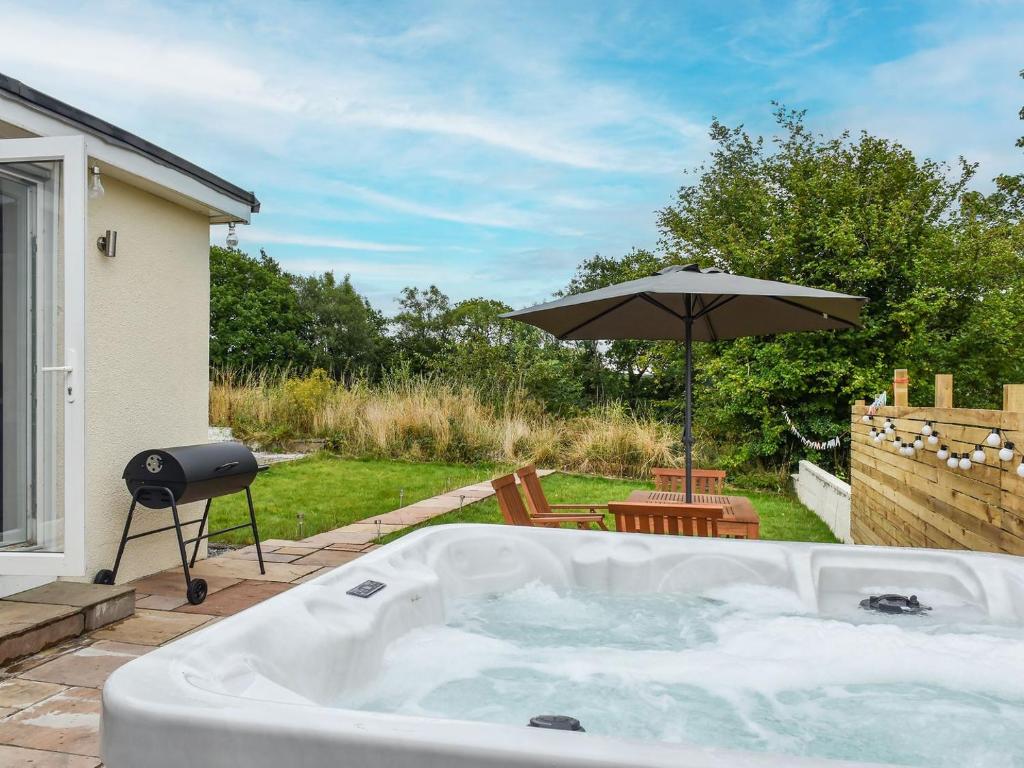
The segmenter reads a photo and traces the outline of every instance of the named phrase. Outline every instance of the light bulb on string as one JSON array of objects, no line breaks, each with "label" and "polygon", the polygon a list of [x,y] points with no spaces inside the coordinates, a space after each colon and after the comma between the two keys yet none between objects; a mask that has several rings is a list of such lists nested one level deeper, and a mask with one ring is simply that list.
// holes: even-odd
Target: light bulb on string
[{"label": "light bulb on string", "polygon": [[1014,449],[1015,447],[1013,442],[1007,441],[1000,450],[998,456],[1001,461],[1006,462],[1012,460],[1014,453]]},{"label": "light bulb on string", "polygon": [[940,436],[938,431],[933,431],[929,436],[928,434],[927,440],[928,444],[933,446],[938,444]]},{"label": "light bulb on string", "polygon": [[1024,478],[1024,458],[1022,458],[1021,462],[1018,466],[1016,470],[1016,474],[1020,477]]},{"label": "light bulb on string", "polygon": [[917,437],[913,442],[913,446],[915,450],[922,450],[924,447],[924,442],[921,437]]},{"label": "light bulb on string", "polygon": [[953,469],[957,469],[959,462],[959,454],[954,452],[950,454],[946,462],[948,468]]},{"label": "light bulb on string", "polygon": [[920,430],[920,434],[924,436],[928,436],[932,434],[933,430],[932,426],[931,421],[926,421],[924,425]]},{"label": "light bulb on string", "polygon": [[999,428],[993,427],[989,435],[985,439],[984,443],[990,447],[998,447],[1002,444],[1002,439],[1000,435]]},{"label": "light bulb on string", "polygon": [[936,453],[936,458],[941,461],[944,461],[948,459],[950,455],[947,445],[942,445]]},{"label": "light bulb on string", "polygon": [[869,436],[871,439],[875,439],[875,438],[878,434],[877,428],[873,427],[869,430]]},{"label": "light bulb on string", "polygon": [[870,423],[871,419],[871,417],[869,414],[865,413],[862,417],[862,419],[861,419],[863,423]]},{"label": "light bulb on string", "polygon": [[985,452],[979,443],[971,455],[971,459],[974,463],[978,463],[980,464],[985,462],[986,456]]},{"label": "light bulb on string", "polygon": [[959,469],[964,470],[970,470],[972,466],[972,462],[967,453],[963,453],[960,457],[958,464]]}]

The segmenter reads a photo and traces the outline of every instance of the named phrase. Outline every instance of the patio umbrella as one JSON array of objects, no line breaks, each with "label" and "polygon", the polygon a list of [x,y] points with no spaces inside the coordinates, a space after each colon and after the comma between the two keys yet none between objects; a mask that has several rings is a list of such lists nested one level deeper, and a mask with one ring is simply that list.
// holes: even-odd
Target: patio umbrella
[{"label": "patio umbrella", "polygon": [[537,326],[561,340],[605,340],[628,339],[684,341],[685,347],[685,395],[686,405],[684,435],[687,501],[692,501],[692,342],[723,340],[784,332],[845,329],[859,327],[859,315],[866,298],[779,282],[733,275],[714,268],[702,269],[695,264],[665,267],[655,275],[574,295],[502,315]]}]

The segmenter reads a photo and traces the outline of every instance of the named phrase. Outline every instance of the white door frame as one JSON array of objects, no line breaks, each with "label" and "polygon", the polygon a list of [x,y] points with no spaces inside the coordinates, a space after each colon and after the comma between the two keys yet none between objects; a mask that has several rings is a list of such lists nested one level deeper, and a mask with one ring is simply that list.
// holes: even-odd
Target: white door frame
[{"label": "white door frame", "polygon": [[85,257],[87,163],[85,138],[79,135],[0,140],[0,163],[15,162],[62,161],[62,173],[59,204],[62,213],[64,302],[64,339],[65,361],[39,361],[44,366],[67,366],[70,370],[64,372],[64,482],[63,495],[64,517],[64,551],[59,553],[25,552],[0,552],[0,575],[55,576],[83,576],[85,567]]}]

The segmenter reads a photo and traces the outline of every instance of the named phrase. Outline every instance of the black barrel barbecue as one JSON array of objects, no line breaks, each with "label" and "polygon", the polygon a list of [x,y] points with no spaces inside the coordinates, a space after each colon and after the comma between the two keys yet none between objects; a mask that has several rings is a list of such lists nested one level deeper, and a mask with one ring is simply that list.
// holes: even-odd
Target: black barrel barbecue
[{"label": "black barrel barbecue", "polygon": [[[94,578],[94,583],[113,584],[128,541],[174,529],[176,533],[186,584],[186,597],[193,606],[202,603],[207,595],[207,583],[201,578],[191,578],[190,567],[194,566],[201,541],[215,535],[251,527],[261,573],[265,573],[250,486],[258,472],[266,468],[258,466],[255,457],[247,447],[237,442],[212,443],[142,451],[132,458],[125,467],[123,476],[132,499],[113,568],[100,570]],[[209,515],[212,499],[242,491],[246,493],[250,522],[204,534]],[[170,509],[174,524],[132,535],[128,535],[138,504],[153,510]],[[206,502],[202,519],[188,521],[180,520],[177,506],[201,500]],[[183,537],[182,526],[199,523],[197,536],[187,539]],[[186,552],[187,544],[195,544],[190,559]]]}]

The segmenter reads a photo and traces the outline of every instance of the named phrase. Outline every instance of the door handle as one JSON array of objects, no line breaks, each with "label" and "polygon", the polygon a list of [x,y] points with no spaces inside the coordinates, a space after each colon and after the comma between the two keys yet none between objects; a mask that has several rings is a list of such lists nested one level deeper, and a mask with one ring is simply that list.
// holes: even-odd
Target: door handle
[{"label": "door handle", "polygon": [[41,373],[65,373],[65,384],[64,388],[65,392],[66,402],[71,403],[75,402],[76,394],[76,385],[75,368],[76,356],[74,350],[69,348],[65,353],[66,361],[64,365],[50,366],[39,367]]}]

